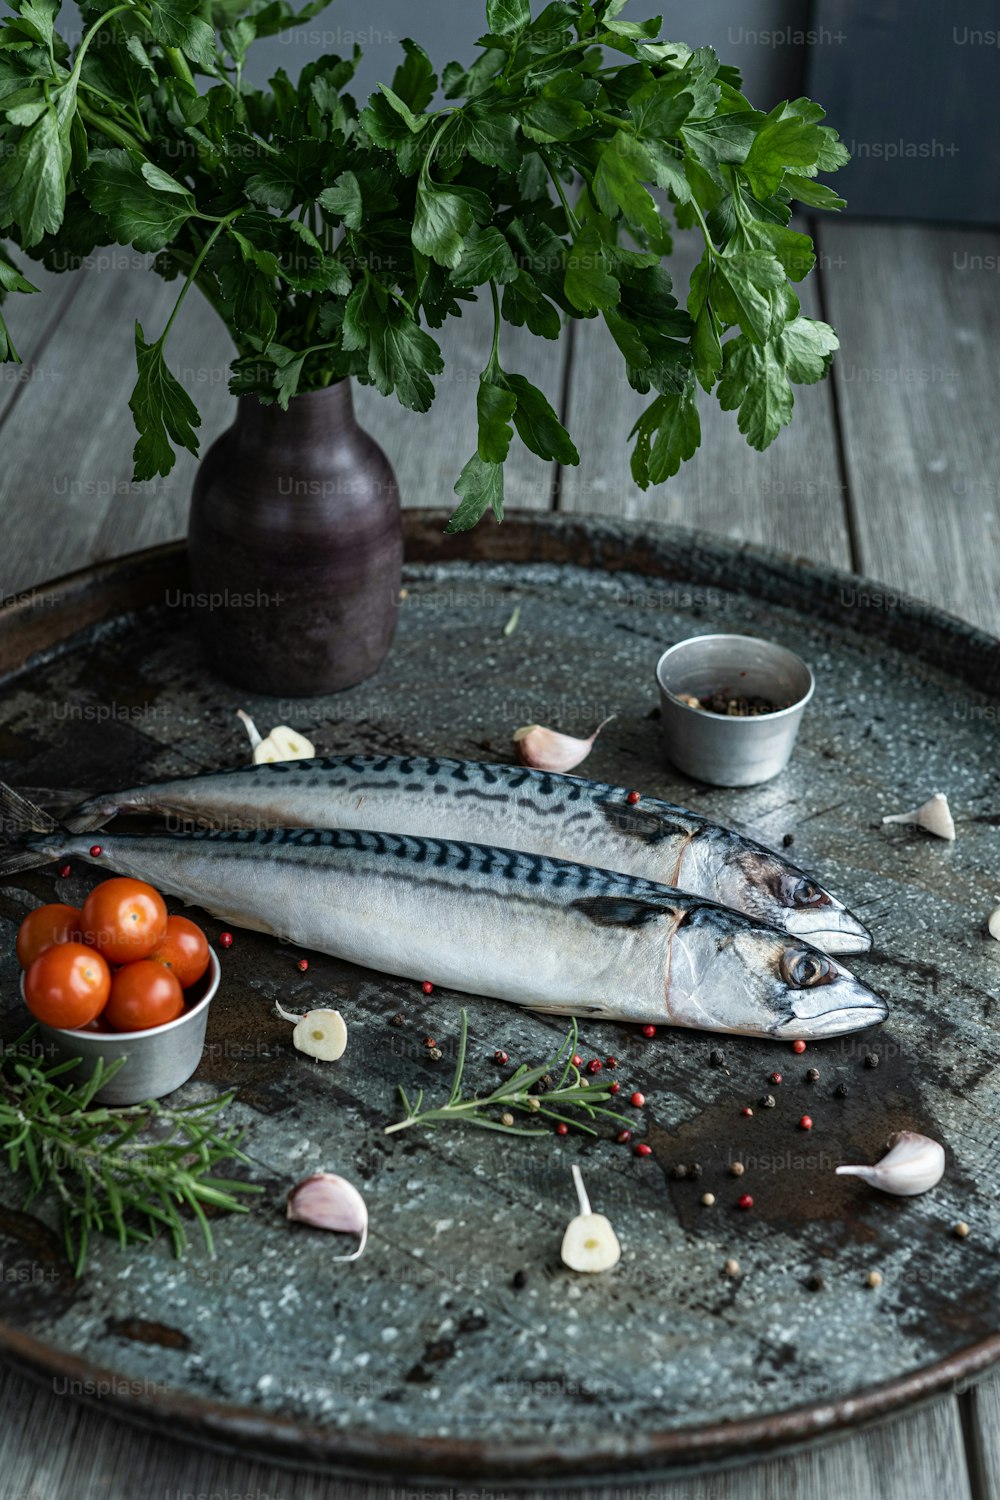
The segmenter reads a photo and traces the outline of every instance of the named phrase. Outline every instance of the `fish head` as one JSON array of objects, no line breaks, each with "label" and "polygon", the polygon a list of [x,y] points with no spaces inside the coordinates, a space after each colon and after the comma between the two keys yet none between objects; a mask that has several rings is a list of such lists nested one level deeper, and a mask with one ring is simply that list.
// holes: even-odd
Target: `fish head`
[{"label": "fish head", "polygon": [[783,930],[830,954],[864,953],[872,947],[871,933],[841,902],[814,879],[763,846],[721,828],[708,830],[692,839],[682,855],[676,880],[681,889],[696,891],[768,925]]},{"label": "fish head", "polygon": [[667,998],[671,1021],[679,1025],[792,1040],[811,1040],[851,1033],[884,1021],[888,1013],[885,1001],[827,954],[789,934],[757,924],[739,914],[706,904],[690,907],[678,925],[671,940]]}]

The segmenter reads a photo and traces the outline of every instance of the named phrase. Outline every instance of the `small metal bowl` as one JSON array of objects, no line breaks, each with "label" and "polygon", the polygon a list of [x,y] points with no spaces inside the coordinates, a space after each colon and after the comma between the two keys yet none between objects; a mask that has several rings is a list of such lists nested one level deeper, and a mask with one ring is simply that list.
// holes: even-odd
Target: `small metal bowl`
[{"label": "small metal bowl", "polygon": [[[714,785],[734,787],[753,785],[772,779],[785,767],[791,755],[805,708],[813,695],[815,683],[810,666],[788,649],[754,636],[715,634],[685,639],[664,652],[655,668],[661,701],[661,723],[665,753],[678,768],[696,780]],[[683,693],[703,700],[722,690],[788,705],[771,713],[743,716],[724,715],[691,706],[680,698]]]},{"label": "small metal bowl", "polygon": [[[219,987],[221,972],[218,957],[210,947],[209,967],[204,976],[186,994],[186,1010],[174,1021],[147,1030],[122,1033],[59,1029],[38,1021],[39,1032],[59,1060],[80,1058],[80,1065],[65,1075],[67,1085],[83,1082],[92,1077],[99,1058],[108,1066],[124,1057],[124,1064],[94,1098],[107,1106],[126,1106],[165,1096],[181,1086],[194,1074],[203,1053],[209,1006]],[[21,991],[24,996],[24,977],[22,973]]]}]

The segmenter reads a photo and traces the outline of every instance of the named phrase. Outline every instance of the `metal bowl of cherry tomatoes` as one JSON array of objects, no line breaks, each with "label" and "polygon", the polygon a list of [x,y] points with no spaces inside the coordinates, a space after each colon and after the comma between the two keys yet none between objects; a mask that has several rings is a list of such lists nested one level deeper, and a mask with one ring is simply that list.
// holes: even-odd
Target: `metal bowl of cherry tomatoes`
[{"label": "metal bowl of cherry tomatoes", "polygon": [[66,1074],[66,1083],[79,1084],[115,1067],[93,1097],[107,1106],[125,1106],[163,1097],[181,1086],[195,1071],[203,1053],[209,1006],[217,991],[221,975],[219,960],[199,928],[186,917],[169,916],[161,895],[143,881],[117,877],[95,886],[80,909],[56,903],[36,908],[23,920],[17,936],[17,954],[21,967],[21,993],[45,1043],[59,1061],[77,1060],[77,1066]]}]

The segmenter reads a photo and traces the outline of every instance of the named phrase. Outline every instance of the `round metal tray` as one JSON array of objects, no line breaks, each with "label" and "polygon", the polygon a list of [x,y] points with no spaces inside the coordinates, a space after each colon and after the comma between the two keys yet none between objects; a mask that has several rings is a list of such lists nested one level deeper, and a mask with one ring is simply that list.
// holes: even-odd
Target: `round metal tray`
[{"label": "round metal tray", "polygon": [[[25,1212],[10,1178],[0,1187],[0,1354],[100,1408],[181,1435],[291,1462],[382,1478],[586,1482],[659,1473],[774,1452],[872,1420],[972,1378],[999,1357],[996,1022],[1000,951],[984,928],[994,898],[999,794],[1000,641],[860,579],[678,529],[532,514],[445,539],[439,512],[407,514],[407,577],[395,645],[379,677],[337,697],[289,702],[252,698],[209,676],[185,602],[185,558],[179,545],[127,557],[47,586],[0,610],[0,776],[18,787],[69,795],[242,762],[249,752],[235,709],[309,733],[321,754],[380,750],[506,759],[514,726],[535,720],[580,733],[615,712],[582,771],[741,822],[823,876],[875,929],[876,951],[851,962],[892,1004],[885,1027],[792,1054],[787,1044],[584,1023],[585,1056],[618,1056],[622,1081],[646,1093],[647,1160],[608,1139],[512,1139],[455,1128],[382,1134],[398,1113],[397,1083],[446,1094],[460,1005],[470,1012],[469,1088],[496,1080],[495,1048],[534,1064],[559,1045],[562,1024],[500,1003],[434,992],[315,955],[303,975],[294,949],[243,931],[226,955],[202,1067],[178,1097],[194,1099],[232,1088],[262,1194],[247,1217],[217,1219],[214,1262],[197,1245],[178,1263],[163,1243],[127,1252],[95,1242],[83,1279],[73,1280],[45,1206]],[[819,684],[791,766],[772,784],[740,792],[698,787],[671,770],[660,756],[653,665],[669,642],[710,629],[767,634],[808,659]],[[329,1237],[284,1222],[284,1192],[318,1167],[341,1172],[366,1193],[373,1235],[361,1261],[335,1265]],[[893,1200],[833,1174],[837,1162],[875,1159],[896,1128],[924,1129],[947,1144],[946,1179],[925,1198]],[[8,1041],[23,1029],[12,954],[15,924],[32,899],[82,900],[95,872],[80,866],[65,880],[46,868],[0,886],[3,968],[0,1034]],[[612,1275],[576,1279],[559,1264],[560,1233],[574,1210],[571,1161],[581,1160],[594,1205],[616,1224],[626,1253]],[[350,1046],[342,1063],[324,1068],[296,1054],[272,1003],[335,1003],[349,1024]],[[879,819],[940,789],[948,792],[959,825],[953,846]],[[701,1180],[677,1179],[673,1168],[696,1161]],[[778,1107],[739,1113],[770,1090]],[[438,1064],[426,1057],[427,1034],[445,1051]]]}]

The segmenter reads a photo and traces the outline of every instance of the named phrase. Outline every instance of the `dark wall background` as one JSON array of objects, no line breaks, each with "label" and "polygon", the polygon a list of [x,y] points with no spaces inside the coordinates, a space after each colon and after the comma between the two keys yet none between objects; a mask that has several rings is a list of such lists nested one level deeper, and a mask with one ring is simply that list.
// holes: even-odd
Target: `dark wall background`
[{"label": "dark wall background", "polygon": [[993,0],[825,0],[816,0],[813,26],[843,41],[810,48],[807,72],[808,93],[823,103],[855,159],[835,177],[837,189],[847,200],[852,214],[993,223],[1000,222],[1000,2]]}]

